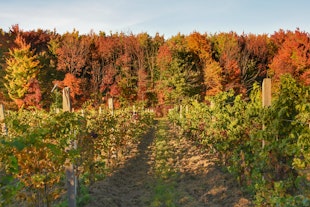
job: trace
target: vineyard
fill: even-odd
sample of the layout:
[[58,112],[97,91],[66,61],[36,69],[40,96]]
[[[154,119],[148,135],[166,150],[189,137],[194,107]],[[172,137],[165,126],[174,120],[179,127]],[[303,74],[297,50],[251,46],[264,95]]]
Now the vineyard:
[[58,112],[33,109],[5,112],[3,132],[0,137],[0,206],[67,206],[67,189],[65,168],[70,164],[74,166],[77,206],[207,206],[211,205],[232,206],[310,206],[310,132],[309,121],[310,117],[309,88],[299,84],[289,76],[283,76],[278,91],[273,93],[272,103],[270,107],[262,107],[261,88],[255,84],[248,99],[243,99],[241,95],[236,96],[233,92],[222,92],[206,101],[210,104],[191,101],[170,110],[167,118],[155,122],[153,111],[141,109],[137,112],[131,108],[115,110],[112,114],[108,109],[98,109],[86,104],[79,112]]
[[25,31],[16,24],[7,31],[0,29],[0,207],[33,206],[37,207],[116,206],[134,207],[187,206],[310,206],[310,34],[297,28],[293,31],[280,29],[272,34],[239,34],[235,32],[203,33],[195,31],[187,35],[179,33],[169,38],[157,33],[153,36],[145,32],[137,34],[120,32],[105,32],[82,34],[75,30],[63,34],[43,29]]
[[243,100],[241,96],[234,96],[233,91],[221,93],[210,100],[211,107],[194,101],[189,109],[191,113],[186,113],[186,110],[175,109],[170,115],[170,119],[175,123],[182,135],[217,154],[220,164],[224,165],[227,169],[253,197],[254,203],[258,206],[310,206],[310,170],[309,166],[310,160],[310,138],[309,119],[310,115],[309,88],[304,87],[288,76],[283,76],[281,82],[280,89],[275,93],[270,107],[262,107],[261,89],[255,85],[248,101]]
[[141,134],[147,129],[150,124],[152,119],[150,113],[140,113],[138,117],[133,117],[132,110],[124,109],[115,112],[113,115],[108,111],[103,110],[99,112],[94,110],[84,110],[82,114],[78,112],[73,113],[67,112],[56,113],[39,110],[21,110],[17,112],[9,111],[6,113],[5,122],[8,133],[1,134],[0,155],[0,171],[1,175],[0,180],[0,206],[66,206],[67,199],[64,194],[66,189],[65,166],[71,163],[75,166],[75,174],[78,185],[79,183],[77,204],[81,205],[87,200],[86,187],[95,182],[104,178],[108,171],[116,167],[126,154],[130,153],[130,149],[131,143],[138,142]]

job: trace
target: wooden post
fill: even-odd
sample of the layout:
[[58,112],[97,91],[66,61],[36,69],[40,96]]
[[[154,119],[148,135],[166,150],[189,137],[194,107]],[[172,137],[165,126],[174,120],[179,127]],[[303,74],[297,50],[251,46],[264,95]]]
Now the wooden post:
[[3,104],[0,104],[0,121],[4,121],[5,116],[4,112],[4,108]]
[[[270,107],[271,105],[271,80],[270,78],[266,78],[263,80],[262,89],[262,106],[265,107]],[[265,141],[263,138],[262,143],[262,148],[266,147],[265,146]],[[263,130],[265,129],[265,125],[263,123]]]
[[[76,185],[75,187],[76,182],[73,163],[72,165],[68,159],[65,164],[65,170],[67,181],[67,188],[68,202],[68,206],[71,207],[76,207]],[[63,89],[63,111],[66,111],[71,112],[72,110],[71,106],[70,93],[70,89],[71,88],[67,87]],[[70,145],[66,150],[70,150],[72,147],[72,143],[70,143],[71,147]]]
[[271,80],[270,78],[266,78],[263,80],[262,89],[262,103],[263,107],[267,107],[271,106]]
[[108,106],[111,111],[112,115],[114,115],[114,107],[113,98],[109,98],[108,101]]
[[63,89],[63,111],[66,111],[71,112],[72,110],[71,102],[70,97],[70,89],[71,88],[67,87]]
[[[4,108],[3,104],[0,104],[0,117],[1,129],[3,130],[1,130],[4,135],[7,135],[7,129],[5,123],[4,124],[5,116]],[[4,123],[1,123],[2,122]]]
[[186,114],[190,113],[189,112],[189,106],[187,104],[185,110]]
[[180,119],[183,119],[183,109],[182,105],[179,105],[179,113]]
[[103,114],[102,113],[102,109],[103,108],[99,107],[99,115]]

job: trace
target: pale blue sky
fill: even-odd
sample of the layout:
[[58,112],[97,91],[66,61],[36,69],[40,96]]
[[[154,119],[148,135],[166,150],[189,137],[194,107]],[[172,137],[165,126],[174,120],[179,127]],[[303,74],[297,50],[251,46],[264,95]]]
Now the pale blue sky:
[[178,33],[189,34],[194,31],[215,34],[213,33],[234,31],[238,33],[271,34],[280,29],[289,30],[294,30],[298,27],[303,31],[310,32],[310,0],[49,0],[0,0],[0,28],[6,31],[14,24],[19,24],[20,28],[24,30],[48,29],[53,31],[54,27],[58,33],[71,32],[74,28],[82,34],[88,34],[92,28],[97,33],[100,31],[134,33],[146,32],[153,36],[156,32],[168,38]]

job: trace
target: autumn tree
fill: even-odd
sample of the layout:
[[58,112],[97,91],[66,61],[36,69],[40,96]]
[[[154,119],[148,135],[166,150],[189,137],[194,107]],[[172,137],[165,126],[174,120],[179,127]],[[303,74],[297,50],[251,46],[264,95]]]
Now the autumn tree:
[[119,49],[119,55],[115,63],[115,67],[117,71],[118,76],[115,78],[117,79],[120,96],[118,97],[123,105],[129,105],[133,103],[137,100],[138,90],[138,72],[140,64],[142,64],[142,59],[140,51],[139,45],[136,38],[133,34],[127,35],[121,32],[118,36],[120,42]]
[[[172,60],[172,52],[168,44],[163,44],[163,45],[159,47],[157,56],[156,61],[156,63],[160,71],[160,74],[161,74],[166,70],[167,70]],[[160,75],[159,78],[159,80],[162,80],[164,78]]]
[[59,48],[59,44],[60,35],[53,31],[38,29],[37,30],[25,31],[21,32],[21,35],[25,38],[26,43],[31,43],[31,50],[33,50],[37,56],[37,58],[40,62],[41,67],[40,72],[38,75],[38,83],[40,87],[42,95],[42,99],[41,103],[43,108],[49,108],[49,107],[53,101],[53,95],[51,95],[51,90],[53,87],[53,81],[57,79],[58,80],[62,80],[64,76],[64,72],[57,70],[57,64],[56,66],[57,58],[56,50]]
[[77,101],[77,97],[82,95],[83,92],[81,87],[82,83],[81,84],[82,80],[79,78],[78,78],[72,74],[71,73],[67,73],[64,78],[64,80],[60,81],[53,81],[54,85],[58,84],[56,86],[62,89],[66,87],[69,87],[70,89],[70,95],[71,99],[75,104]]
[[5,81],[6,79],[5,87],[7,88],[9,97],[20,107],[26,103],[24,99],[27,93],[33,93],[38,96],[34,98],[30,98],[35,105],[39,105],[40,99],[41,99],[38,86],[36,83],[37,76],[39,72],[40,67],[39,62],[36,58],[38,57],[30,49],[30,44],[26,44],[25,40],[19,35],[18,35],[15,41],[17,47],[10,50],[9,52],[9,56],[6,60],[7,67],[6,68],[6,72]]
[[95,88],[100,90],[103,95],[109,95],[115,97],[119,96],[118,90],[111,90],[117,88],[117,82],[118,68],[116,64],[117,59],[119,58],[121,54],[122,48],[117,35],[103,36],[102,35],[97,38],[95,42],[95,46],[97,50],[97,54],[93,54],[93,56],[92,77],[93,83]]
[[207,61],[204,70],[204,77],[205,95],[208,96],[213,96],[217,94],[223,90],[222,81],[222,75],[221,77],[222,69],[217,61],[216,61],[212,59],[209,59],[208,63]]
[[239,92],[245,93],[246,91],[245,87],[242,86],[241,81],[241,70],[238,62],[239,58],[239,51],[240,51],[238,43],[238,35],[233,32],[228,33],[221,33],[214,35],[210,38],[211,42],[212,50],[212,55],[215,61],[217,61],[222,69],[221,73],[222,81],[223,91],[227,91],[231,89],[235,90],[236,93],[241,93]]
[[89,50],[89,54],[87,59],[88,71],[87,75],[88,77],[88,81],[89,85],[88,90],[91,94],[91,97],[97,102],[99,101],[100,97],[100,86],[102,79],[102,74],[103,76],[102,69],[102,64],[98,50],[97,42],[98,42],[99,37],[96,35],[92,33],[93,34],[89,34],[90,38]]
[[58,59],[57,69],[62,70],[68,73],[70,73],[77,77],[83,75],[83,69],[86,67],[87,57],[89,50],[89,45],[86,38],[80,36],[78,32],[76,31],[71,32],[73,33],[67,33],[63,35],[62,40],[61,38],[60,46],[56,51]]
[[55,32],[50,31],[46,30],[38,29],[36,30],[26,31],[22,31],[21,34],[25,40],[27,42],[25,43],[31,44],[31,50],[35,51],[35,54],[40,54],[40,53],[48,51],[48,44],[51,38],[51,37],[55,35]]
[[147,100],[147,106],[153,105],[154,106],[158,101],[156,97],[155,84],[159,77],[159,69],[156,63],[156,58],[160,47],[164,42],[164,38],[157,33],[154,37],[152,37],[146,33],[141,33],[137,35],[137,39],[139,43],[141,50],[143,54],[143,61],[141,66],[138,72],[138,99]]
[[168,41],[166,43],[170,49],[166,51],[168,52],[170,51],[171,55],[171,61],[165,64],[165,58],[159,60],[159,62],[164,63],[164,69],[161,76],[162,88],[164,89],[165,93],[166,100],[171,103],[177,103],[190,98],[194,97],[200,99],[203,91],[203,75],[199,57],[198,55],[189,50],[186,39],[184,35],[179,34],[173,37]]
[[[56,50],[57,58],[57,69],[66,73],[72,74],[75,78],[72,78],[72,76],[68,76],[70,81],[77,80],[79,84],[83,84],[77,88],[82,88],[83,91],[87,91],[87,84],[82,83],[87,83],[86,76],[88,72],[87,69],[87,60],[89,55],[89,51],[90,45],[89,37],[85,36],[80,36],[78,32],[74,30],[72,33],[68,33],[64,34],[60,40],[59,46]],[[84,96],[80,97],[85,99],[90,93],[85,93]],[[73,93],[74,88],[71,88],[71,92]],[[74,83],[68,84],[70,85]],[[70,95],[73,96],[73,94]]]
[[292,75],[296,79],[302,82],[307,85],[310,85],[310,41],[309,34],[298,29],[294,31],[296,32],[288,31],[285,33],[282,29],[271,37],[275,43],[278,49],[276,54],[269,66],[276,80],[278,80],[280,76],[287,73]]
[[190,51],[191,51],[197,55],[198,55],[199,59],[199,64],[196,66],[199,67],[203,72],[203,79],[205,90],[205,94],[208,95],[214,95],[221,91],[222,89],[222,82],[221,73],[222,71],[220,66],[218,62],[215,61],[212,57],[211,44],[209,39],[207,35],[203,35],[197,32],[194,32],[187,36],[187,45]]
[[[288,73],[306,85],[310,85],[309,58],[309,34],[298,29],[294,31],[288,31],[280,30],[269,37],[266,33],[262,35],[246,34],[238,35],[234,32],[216,34],[212,35],[193,32],[187,36],[180,33],[166,40],[158,34],[153,37],[146,33],[132,34],[119,33],[109,34],[102,32],[96,34],[92,32],[87,35],[80,35],[78,31],[69,32],[62,35],[58,34],[54,31],[39,30],[21,31],[18,25],[13,25],[9,32],[0,31],[0,55],[10,57],[0,59],[0,94],[1,100],[8,99],[13,96],[17,97],[16,84],[13,80],[10,87],[8,79],[13,79],[10,72],[14,50],[21,47],[14,41],[17,36],[30,46],[29,50],[34,61],[40,68],[31,80],[24,80],[27,86],[20,89],[20,97],[14,99],[25,105],[37,104],[41,98],[45,101],[40,102],[44,108],[48,107],[52,102],[51,90],[56,82],[62,87],[69,86],[75,103],[79,105],[90,98],[99,104],[107,97],[113,97],[125,105],[132,104],[137,101],[142,101],[149,106],[161,105],[168,102],[175,103],[181,100],[195,97],[202,100],[204,96],[214,95],[221,91],[234,90],[236,94],[248,95],[254,82],[261,82],[264,77],[271,76],[277,80],[283,73]],[[8,94],[8,88],[12,89]],[[9,53],[9,48],[13,48]]]
[[155,83],[155,89],[157,97],[158,103],[160,105],[164,104],[165,102],[165,96],[164,92],[166,89],[164,85],[165,79],[165,74],[168,72],[166,72],[170,66],[170,65],[172,61],[172,52],[167,44],[164,44],[159,47],[158,52],[156,59],[156,64],[159,70],[159,75],[158,79]]
[[8,94],[6,87],[4,86],[5,80],[5,63],[6,61],[4,57],[8,53],[10,48],[16,47],[15,43],[14,42],[18,33],[20,32],[18,25],[13,25],[9,32],[6,32],[1,29],[0,30],[0,97],[1,95],[0,100],[5,101],[9,101],[10,99],[7,94]]
[[148,34],[144,33],[141,33],[136,36],[136,43],[134,49],[134,54],[135,54],[137,58],[138,68],[137,74],[138,78],[137,87],[137,100],[141,101],[145,101],[149,83],[148,75],[148,71],[146,59],[147,55],[148,48],[150,41]]
[[262,82],[263,78],[265,78],[267,74],[268,65],[271,58],[272,51],[271,49],[272,47],[268,37],[266,34],[262,35],[258,35],[250,34],[246,35],[244,34],[238,37],[238,42],[240,51],[239,52],[238,63],[240,70],[240,80],[243,87],[247,90],[247,95],[251,90],[254,82]]
[[42,99],[42,94],[40,85],[38,80],[36,79],[32,79],[29,83],[29,87],[27,93],[25,95],[24,99],[24,103],[26,107],[32,106],[36,106],[37,108],[41,108],[41,104],[40,103]]

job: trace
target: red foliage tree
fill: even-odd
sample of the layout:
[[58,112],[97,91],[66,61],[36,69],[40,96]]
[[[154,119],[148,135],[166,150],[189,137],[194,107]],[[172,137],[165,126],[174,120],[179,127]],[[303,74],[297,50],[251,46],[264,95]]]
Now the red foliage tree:
[[[278,45],[278,49],[277,53],[269,66],[273,73],[276,79],[277,79],[283,74],[287,73],[292,75],[293,77],[307,85],[309,85],[310,81],[309,71],[310,69],[310,41],[309,34],[301,31],[298,28],[295,32],[287,31],[285,36],[282,31],[273,35],[272,38]],[[279,39],[284,39],[284,41],[279,41]]]
[[246,91],[245,90],[241,83],[241,70],[238,63],[239,53],[240,49],[238,43],[238,35],[233,32],[228,33],[222,33],[215,35],[211,38],[214,54],[213,55],[215,60],[218,61],[222,69],[222,80],[223,90],[226,91],[232,89],[234,89],[237,93]]
[[94,46],[96,49],[92,52],[91,61],[91,66],[92,70],[91,75],[91,82],[93,87],[93,91],[97,93],[99,92],[107,95],[111,88],[110,88],[115,82],[117,74],[116,65],[116,61],[120,55],[121,48],[120,47],[120,43],[117,36],[100,36],[94,40]]
[[87,81],[86,77],[89,72],[87,63],[89,56],[91,40],[91,37],[87,36],[80,36],[76,30],[71,33],[67,33],[63,35],[60,41],[60,46],[56,49],[57,61],[57,69],[66,73],[67,73],[65,79],[62,81],[65,85],[70,87],[71,91],[71,95],[74,101],[77,102],[77,95],[84,95],[79,97],[81,100],[84,99],[90,95],[89,93],[83,93],[83,91],[88,91],[88,84],[81,84]]
[[36,53],[37,54],[48,51],[48,43],[50,40],[52,35],[55,35],[51,32],[40,29],[37,30],[35,31],[36,30],[22,32],[22,35],[28,44],[31,44],[31,50],[34,50]]
[[137,96],[138,100],[143,101],[145,101],[146,97],[147,87],[148,80],[147,79],[147,74],[145,70],[143,69],[139,69],[138,74],[138,84],[137,82],[138,89]]
[[168,45],[167,44],[163,44],[159,49],[158,51],[157,60],[157,64],[161,71],[163,71],[167,69],[172,60],[172,53]]
[[28,90],[23,100],[26,107],[33,106],[35,106],[37,108],[41,108],[40,102],[42,98],[42,94],[40,88],[38,80],[34,79],[33,78],[30,82]]
[[238,64],[240,68],[241,83],[244,88],[248,91],[250,91],[252,87],[254,82],[257,81],[261,82],[266,76],[269,62],[271,58],[272,51],[271,50],[271,45],[269,39],[267,35],[256,35],[252,34],[246,35],[242,34],[238,39],[239,46],[240,48]]
[[89,52],[89,43],[87,38],[85,37],[81,37],[77,31],[73,31],[72,33],[67,33],[63,35],[63,39],[61,41],[61,45],[56,51],[56,53],[58,58],[58,62],[57,69],[60,70],[71,73],[72,74],[77,77],[83,75],[83,70],[86,66],[87,58],[87,56]]

